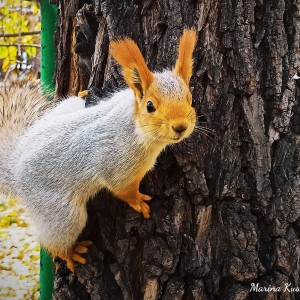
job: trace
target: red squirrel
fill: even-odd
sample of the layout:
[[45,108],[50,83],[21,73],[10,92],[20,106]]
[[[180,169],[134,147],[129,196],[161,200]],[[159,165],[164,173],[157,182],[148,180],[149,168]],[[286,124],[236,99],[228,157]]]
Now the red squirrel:
[[82,253],[87,253],[89,242],[75,243],[86,224],[87,218],[86,204],[88,200],[101,189],[107,189],[146,218],[151,217],[148,202],[152,198],[139,192],[139,186],[142,179],[153,166],[159,154],[167,145],[177,143],[188,137],[193,132],[196,122],[196,113],[192,103],[192,97],[189,87],[193,64],[193,52],[196,40],[196,30],[185,30],[180,40],[178,57],[173,70],[154,74],[149,70],[141,53],[135,42],[127,38],[110,42],[110,54],[121,66],[128,88],[116,92],[96,106],[85,108],[83,99],[76,97],[71,97],[48,109],[49,104],[36,86],[26,87],[21,91],[13,86],[8,86],[0,90],[0,104],[2,111],[0,115],[0,134],[1,138],[0,151],[0,190],[19,199],[28,211],[41,243],[53,256],[58,256],[66,260],[69,269],[74,272],[74,261],[85,263]]

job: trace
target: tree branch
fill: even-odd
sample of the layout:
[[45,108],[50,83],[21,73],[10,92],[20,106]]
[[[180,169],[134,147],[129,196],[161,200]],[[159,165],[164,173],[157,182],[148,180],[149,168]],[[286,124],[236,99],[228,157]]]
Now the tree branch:
[[15,44],[0,44],[0,46],[7,47],[11,46],[18,47],[19,47],[19,46],[24,48],[25,47],[40,48],[40,45],[34,44],[25,44],[27,45],[23,44],[19,44],[21,45]]
[[[21,32],[20,35],[21,36],[33,35],[37,35],[40,34],[40,31],[33,31],[29,32]],[[19,37],[19,33],[14,33],[16,34],[4,34],[0,35],[0,39],[1,37],[3,38],[18,37]]]

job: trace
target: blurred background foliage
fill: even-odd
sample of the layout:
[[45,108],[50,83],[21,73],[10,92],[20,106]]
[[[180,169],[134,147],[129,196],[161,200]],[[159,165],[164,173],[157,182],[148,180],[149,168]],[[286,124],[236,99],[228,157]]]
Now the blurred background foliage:
[[40,30],[41,26],[40,22],[39,3],[34,1],[10,0],[0,0],[0,80],[22,78],[29,74],[35,77],[39,77],[40,59]]

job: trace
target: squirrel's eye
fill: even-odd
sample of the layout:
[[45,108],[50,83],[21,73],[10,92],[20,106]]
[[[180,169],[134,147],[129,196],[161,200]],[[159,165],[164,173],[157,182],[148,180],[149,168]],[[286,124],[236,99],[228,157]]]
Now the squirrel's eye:
[[147,104],[147,109],[148,113],[151,113],[156,111],[156,110],[152,102],[150,101],[148,101]]

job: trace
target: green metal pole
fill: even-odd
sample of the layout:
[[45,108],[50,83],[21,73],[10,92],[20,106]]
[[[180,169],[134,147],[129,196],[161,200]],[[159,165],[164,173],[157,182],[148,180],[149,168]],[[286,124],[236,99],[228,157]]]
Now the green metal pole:
[[54,36],[56,28],[57,14],[57,7],[50,4],[49,0],[41,0],[41,80],[42,88],[46,90],[54,91],[55,87],[52,81],[55,69],[55,51]]
[[[53,77],[55,68],[55,53],[54,34],[56,29],[57,13],[57,7],[50,4],[49,0],[41,0],[41,82],[42,90],[46,93],[52,93],[55,89],[55,85],[51,82]],[[41,248],[40,255],[40,300],[52,300],[52,295],[54,283],[54,279],[53,262],[47,251]]]

